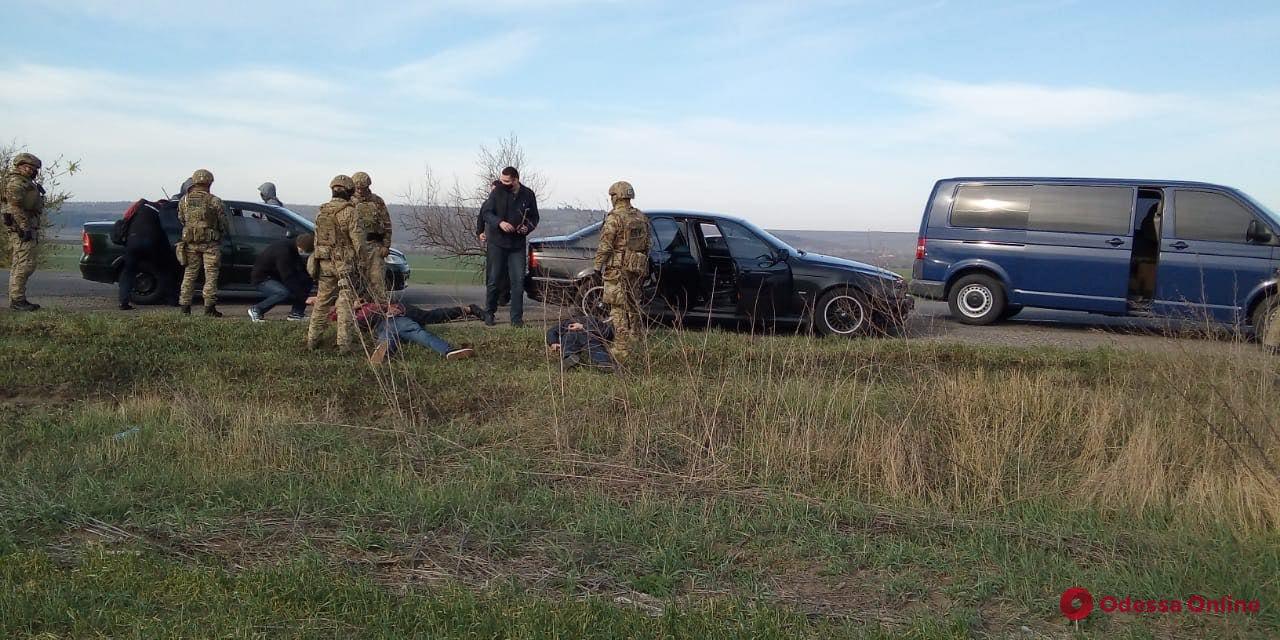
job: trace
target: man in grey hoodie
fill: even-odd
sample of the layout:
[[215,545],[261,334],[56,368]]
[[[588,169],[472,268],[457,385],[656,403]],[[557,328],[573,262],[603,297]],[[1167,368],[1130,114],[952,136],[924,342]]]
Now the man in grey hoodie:
[[277,198],[276,191],[276,186],[271,182],[266,182],[259,186],[260,195],[263,202],[270,205],[279,206],[283,206],[282,202]]

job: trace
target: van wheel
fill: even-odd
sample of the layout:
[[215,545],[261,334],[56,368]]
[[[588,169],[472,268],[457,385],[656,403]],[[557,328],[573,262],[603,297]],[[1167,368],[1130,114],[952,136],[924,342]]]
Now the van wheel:
[[814,312],[814,320],[813,324],[820,335],[828,336],[832,335],[849,337],[863,335],[871,332],[873,325],[872,308],[864,294],[856,289],[837,289],[827,293],[820,298]]
[[1003,286],[993,277],[983,274],[973,274],[961,278],[951,288],[948,300],[951,315],[961,323],[973,325],[988,325],[1000,320],[1006,308],[1006,300]]
[[1277,296],[1273,295],[1264,299],[1255,306],[1250,318],[1250,322],[1254,328],[1255,334],[1255,339],[1259,342],[1263,341],[1269,320],[1272,313],[1280,302]]

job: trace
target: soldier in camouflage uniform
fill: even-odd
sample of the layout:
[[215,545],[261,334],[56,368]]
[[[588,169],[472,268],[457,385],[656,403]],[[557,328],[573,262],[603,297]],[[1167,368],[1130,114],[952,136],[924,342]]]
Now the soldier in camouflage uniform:
[[317,293],[308,328],[306,345],[309,350],[316,349],[328,319],[330,307],[336,304],[337,342],[340,351],[350,351],[352,342],[353,308],[356,301],[351,284],[357,273],[357,247],[364,237],[358,230],[356,207],[350,202],[356,185],[347,175],[338,175],[330,183],[332,199],[320,207],[316,220],[314,252],[308,262],[308,270],[317,284]]
[[11,309],[17,311],[35,311],[41,307],[26,300],[26,290],[28,279],[35,270],[37,259],[37,242],[44,206],[44,188],[34,180],[42,165],[40,159],[29,153],[20,153],[13,159],[14,169],[4,177],[0,198],[0,209],[10,245],[11,261],[8,294]]
[[189,315],[196,281],[203,267],[205,281],[203,289],[204,309],[205,316],[222,317],[216,306],[223,236],[227,233],[228,228],[223,201],[209,192],[214,178],[209,170],[201,169],[193,172],[191,188],[179,201],[178,212],[179,219],[183,226],[180,239],[175,249],[178,260],[185,268],[179,298],[183,315]]
[[387,287],[385,280],[385,258],[389,253],[392,231],[389,211],[383,199],[370,190],[371,177],[366,172],[357,172],[351,177],[356,189],[351,201],[356,207],[359,232],[363,239],[357,246],[359,268],[361,285],[359,291],[365,299],[386,303]]
[[615,336],[611,352],[616,362],[621,363],[629,356],[637,332],[641,329],[639,294],[641,285],[648,272],[651,226],[647,215],[630,205],[635,193],[633,188],[628,182],[616,182],[608,189],[613,209],[604,218],[598,249],[594,261],[595,269],[603,275],[603,302],[609,306]]

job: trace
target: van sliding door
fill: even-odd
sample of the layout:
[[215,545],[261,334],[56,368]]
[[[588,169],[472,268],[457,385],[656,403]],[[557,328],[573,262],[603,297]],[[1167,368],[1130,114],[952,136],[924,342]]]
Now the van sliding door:
[[1037,185],[1032,190],[1021,276],[1017,284],[1019,298],[1027,305],[1112,314],[1126,313],[1132,242],[1132,215],[1136,190],[1128,186]]

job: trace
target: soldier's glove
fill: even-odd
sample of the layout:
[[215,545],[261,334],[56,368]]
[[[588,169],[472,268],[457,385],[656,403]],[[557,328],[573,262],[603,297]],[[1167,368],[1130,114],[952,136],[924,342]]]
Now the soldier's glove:
[[186,248],[185,243],[178,242],[175,247],[175,255],[177,260],[180,265],[185,266],[186,264],[186,254],[185,250]]
[[308,258],[307,265],[307,271],[314,281],[318,281],[321,275],[320,266],[315,254],[313,254]]

